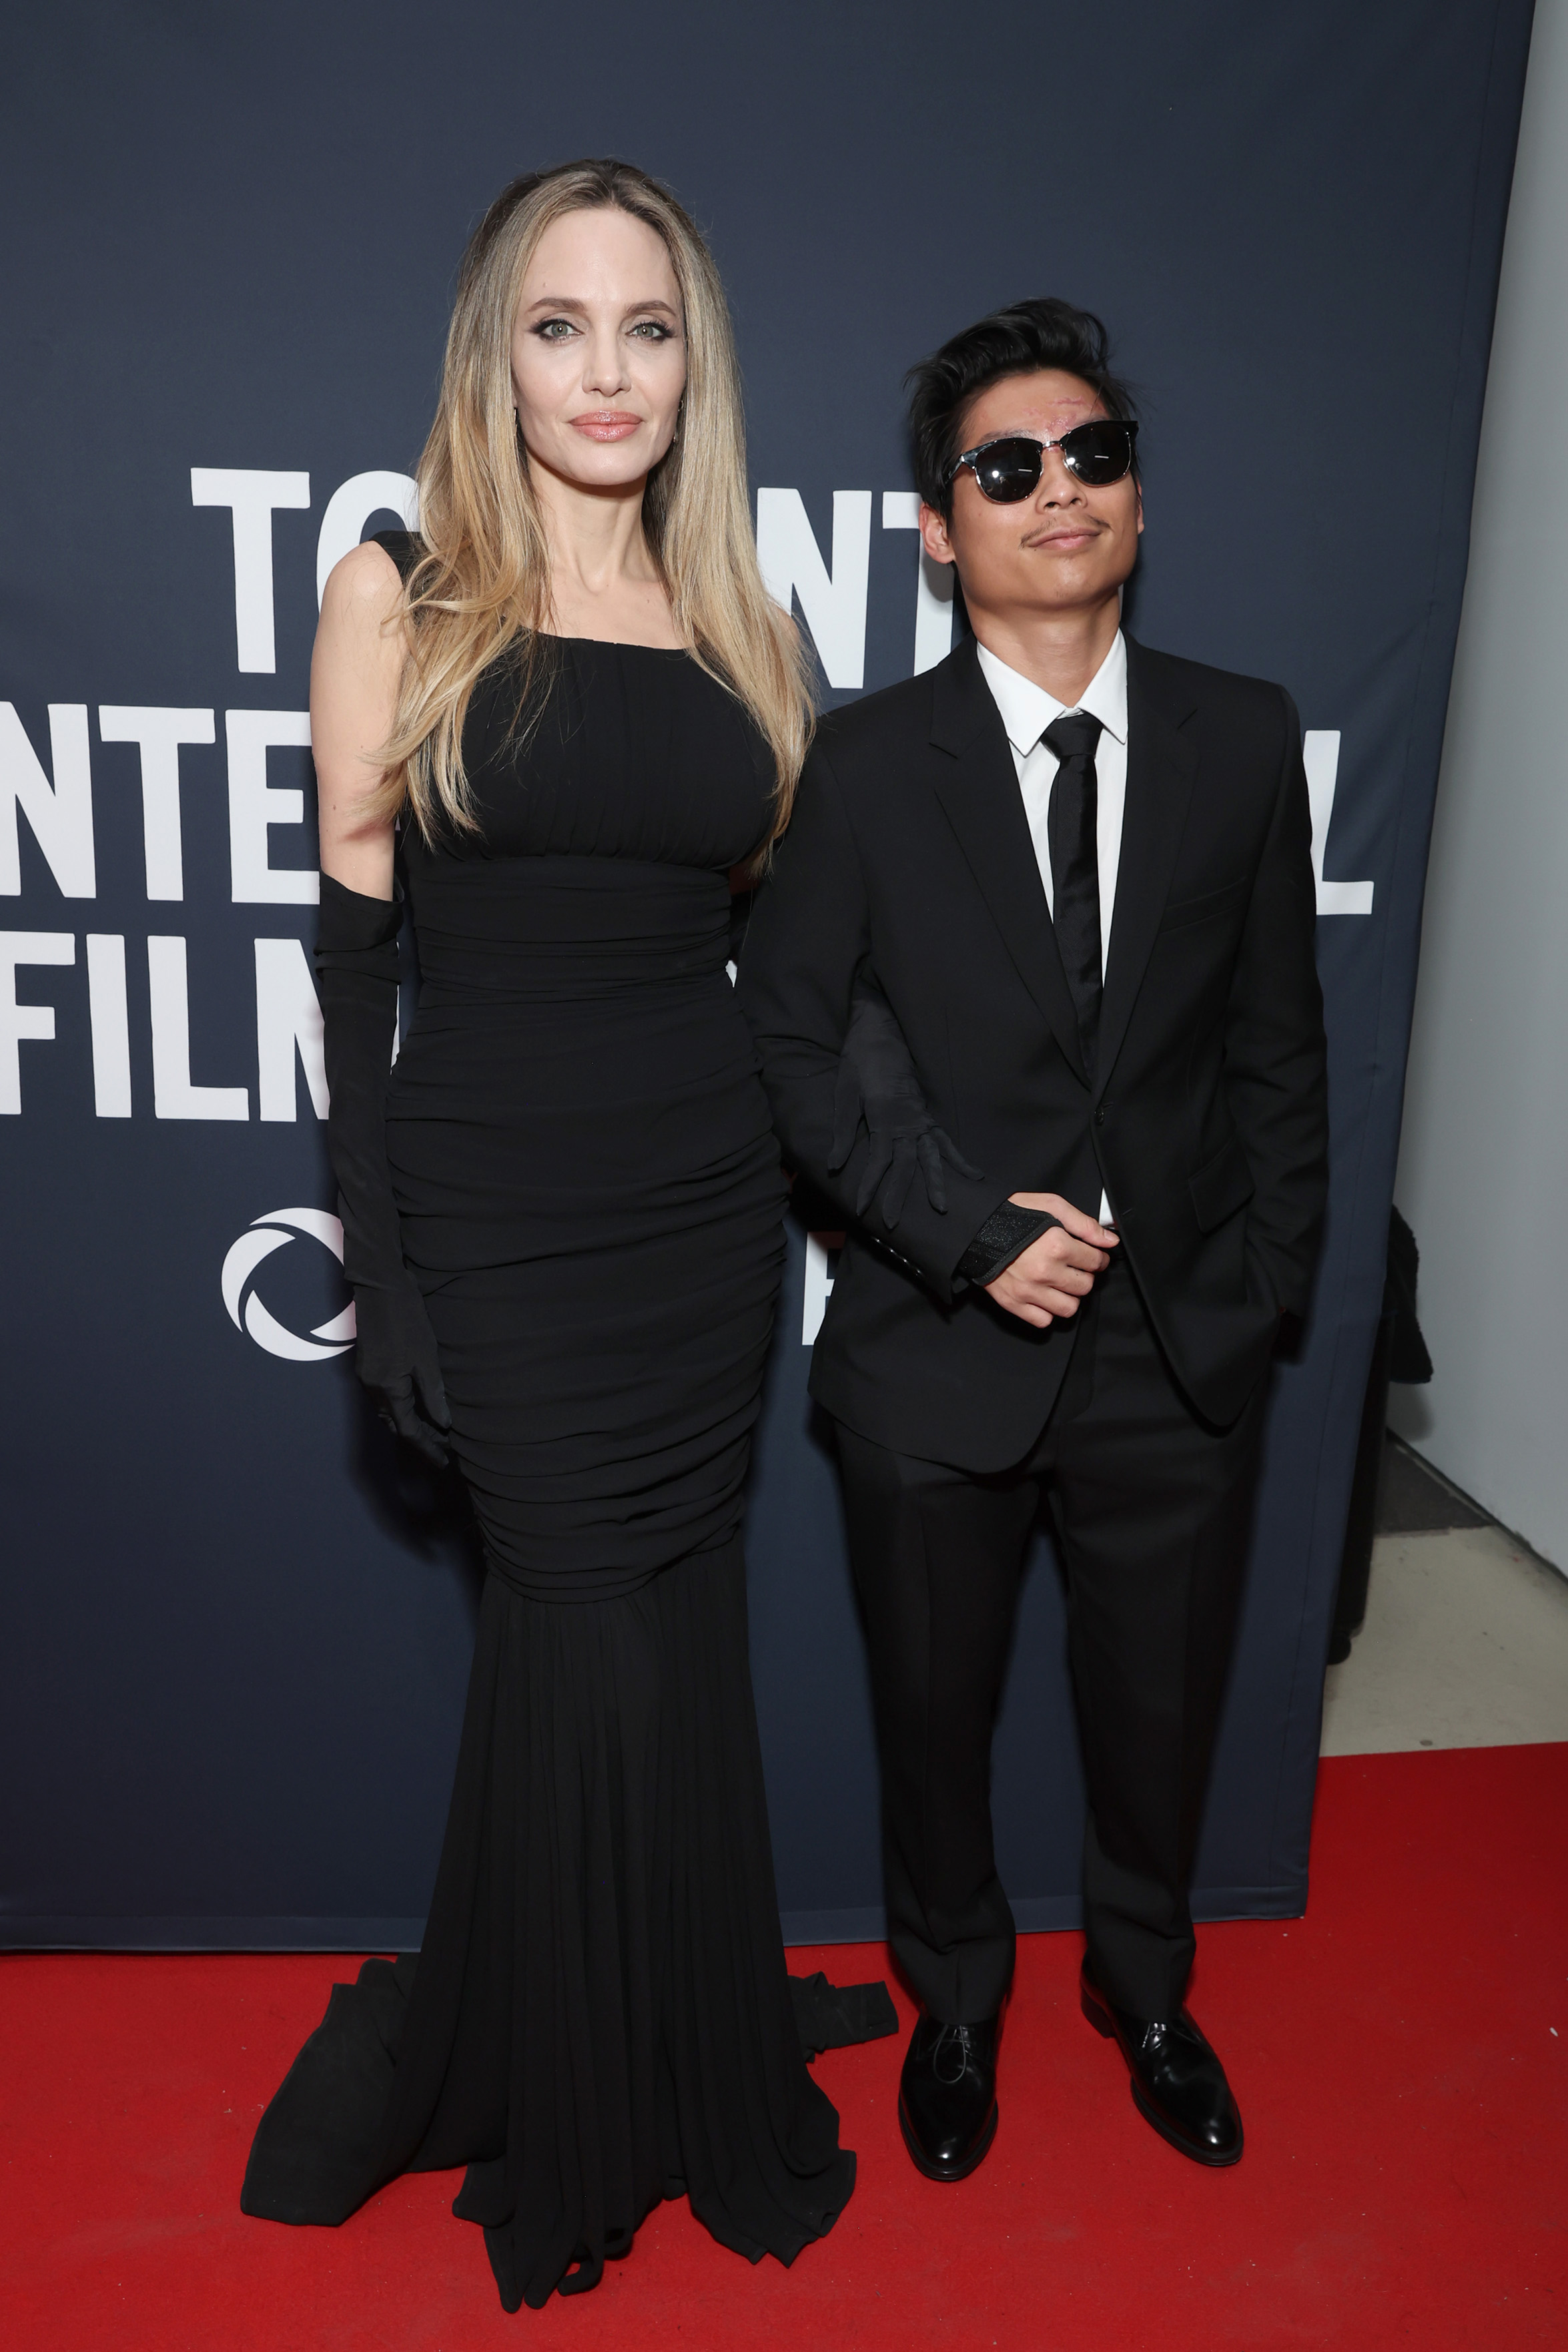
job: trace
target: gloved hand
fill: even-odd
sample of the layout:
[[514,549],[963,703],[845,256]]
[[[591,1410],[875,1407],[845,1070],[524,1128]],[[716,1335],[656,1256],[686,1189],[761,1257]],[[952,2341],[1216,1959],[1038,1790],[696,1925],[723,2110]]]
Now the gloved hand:
[[947,1204],[943,1172],[944,1160],[967,1178],[979,1179],[983,1172],[971,1165],[933,1118],[919,1085],[905,1039],[893,1010],[868,967],[862,967],[856,980],[849,1027],[841,1054],[834,1102],[834,1130],[828,1165],[834,1171],[848,1161],[863,1118],[871,1149],[857,1196],[856,1215],[863,1217],[885,1176],[881,1209],[888,1228],[896,1227],[918,1164],[931,1207],[945,1215]]
[[371,1393],[380,1415],[391,1429],[434,1465],[443,1467],[450,1458],[446,1436],[451,1425],[434,1333],[422,1294],[404,1268],[401,1286],[387,1289],[362,1280],[353,1285],[357,1330],[356,1371]]
[[328,1138],[344,1230],[344,1267],[354,1295],[357,1333],[356,1368],[387,1424],[436,1465],[446,1464],[450,1422],[434,1337],[422,1293],[405,1264],[385,1144],[385,1103],[397,1018],[398,973],[397,936],[402,919],[402,895],[386,902],[360,894],[322,875],[317,966],[324,1019],[324,1050],[330,1100]]

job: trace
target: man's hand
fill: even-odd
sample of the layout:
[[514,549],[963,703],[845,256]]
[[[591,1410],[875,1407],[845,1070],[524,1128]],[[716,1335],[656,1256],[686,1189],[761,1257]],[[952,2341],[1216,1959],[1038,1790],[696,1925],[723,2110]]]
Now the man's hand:
[[1005,1310],[1037,1328],[1047,1328],[1057,1317],[1072,1317],[1092,1286],[1093,1278],[1109,1265],[1109,1251],[1118,1244],[1116,1233],[1056,1194],[1030,1192],[1009,1196],[1019,1206],[1051,1213],[1061,1221],[1028,1246],[987,1288],[988,1295]]

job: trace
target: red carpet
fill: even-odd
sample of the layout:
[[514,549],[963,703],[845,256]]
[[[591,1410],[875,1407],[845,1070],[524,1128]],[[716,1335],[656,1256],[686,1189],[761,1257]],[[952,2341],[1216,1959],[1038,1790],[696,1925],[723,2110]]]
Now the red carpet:
[[[507,2319],[499,2310],[478,2231],[449,2217],[458,2175],[399,2181],[340,2231],[296,2231],[242,2219],[235,2201],[253,2122],[346,1964],[329,1958],[14,1957],[1,1959],[0,2342],[16,2352],[478,2352],[526,2344],[607,2352],[884,2351],[1134,2352],[1134,2347],[1498,2347],[1568,2346],[1568,1746],[1334,1759],[1322,1768],[1309,1918],[1204,1929],[1193,2006],[1225,2053],[1248,2125],[1248,2154],[1235,2171],[1208,2175],[1166,2148],[1134,2115],[1120,2058],[1080,2021],[1075,2002],[1077,1937],[1026,1937],[1002,2053],[1002,2125],[992,2158],[967,2184],[926,2184],[904,2158],[894,2117],[900,2045],[892,2040],[817,2062],[861,2162],[857,2196],[833,2235],[794,2265],[750,2268],[710,2242],[682,2205],[662,2208],[595,2294]],[[883,1970],[879,1949],[794,1957],[850,1979]]]

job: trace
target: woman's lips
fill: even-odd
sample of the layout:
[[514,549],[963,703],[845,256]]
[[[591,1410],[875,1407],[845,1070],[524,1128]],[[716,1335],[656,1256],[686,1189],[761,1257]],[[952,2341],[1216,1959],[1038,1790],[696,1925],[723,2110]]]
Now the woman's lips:
[[586,437],[600,442],[609,443],[624,439],[638,430],[643,420],[637,415],[622,412],[596,412],[576,416],[570,420],[573,427]]

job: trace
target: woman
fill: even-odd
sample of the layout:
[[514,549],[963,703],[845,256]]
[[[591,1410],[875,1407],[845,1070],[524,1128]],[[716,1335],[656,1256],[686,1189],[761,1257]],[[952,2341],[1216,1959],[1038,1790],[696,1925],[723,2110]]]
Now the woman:
[[[464,259],[436,420],[420,469],[422,538],[389,533],[346,556],[328,582],[312,673],[312,735],[321,794],[321,950],[331,1122],[364,1376],[396,1428],[465,1473],[489,1568],[446,1842],[419,1965],[371,1961],[334,2000],[257,2129],[243,2204],[278,2221],[338,2222],[399,2170],[468,2165],[455,2212],[482,2223],[505,2307],[591,2286],[658,2199],[681,2192],[721,2242],[786,2260],[831,2226],[854,2181],[832,2107],[805,2073],[781,1949],[747,1649],[740,1509],[781,1254],[782,1181],[752,1052],[726,975],[729,868],[758,853],[786,820],[810,718],[800,646],[762,587],[749,528],[737,369],[720,281],[691,221],[658,185],[628,165],[585,163],[517,181],[493,205]],[[422,966],[419,1008],[389,1082],[396,986],[396,833]]]

